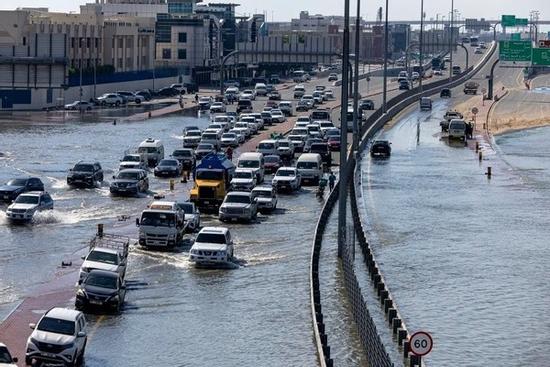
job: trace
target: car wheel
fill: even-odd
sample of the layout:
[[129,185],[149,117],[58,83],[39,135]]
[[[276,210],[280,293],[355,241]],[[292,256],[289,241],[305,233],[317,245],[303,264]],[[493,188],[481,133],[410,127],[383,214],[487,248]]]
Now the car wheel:
[[141,104],[141,100],[140,99],[136,99],[135,101],[136,105],[140,105]]
[[34,365],[33,364],[32,361],[32,358],[26,357],[25,358],[25,365],[30,366]]
[[120,101],[116,101],[115,104],[116,107],[119,107],[120,105]]

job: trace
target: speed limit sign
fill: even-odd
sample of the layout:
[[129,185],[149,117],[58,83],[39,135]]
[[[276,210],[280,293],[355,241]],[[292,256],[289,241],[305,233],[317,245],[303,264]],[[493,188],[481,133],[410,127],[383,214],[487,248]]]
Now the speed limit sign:
[[411,352],[418,356],[424,356],[430,353],[433,347],[433,339],[429,333],[422,331],[420,331],[415,333],[411,336],[410,343]]

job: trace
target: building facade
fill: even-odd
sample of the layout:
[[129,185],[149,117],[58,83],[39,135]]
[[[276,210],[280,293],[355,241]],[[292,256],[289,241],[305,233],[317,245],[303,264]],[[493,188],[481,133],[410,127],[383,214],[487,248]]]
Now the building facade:
[[81,14],[93,14],[102,15],[107,17],[124,15],[151,18],[156,18],[158,13],[168,13],[168,5],[166,0],[96,0],[96,3],[90,3],[80,6],[80,10]]

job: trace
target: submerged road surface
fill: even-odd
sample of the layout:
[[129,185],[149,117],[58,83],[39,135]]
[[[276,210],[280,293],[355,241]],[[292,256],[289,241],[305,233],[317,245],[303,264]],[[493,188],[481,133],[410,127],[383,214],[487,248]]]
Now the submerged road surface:
[[[452,102],[437,100],[432,112],[419,112],[416,107],[406,112],[392,128],[381,133],[380,137],[392,141],[392,158],[380,161],[365,157],[362,162],[362,187],[367,224],[372,245],[389,287],[410,331],[425,330],[434,334],[434,349],[426,361],[433,366],[547,366],[550,343],[550,322],[547,318],[550,290],[548,267],[550,252],[548,245],[550,210],[549,171],[547,142],[550,137],[550,129],[546,128],[515,133],[497,138],[497,151],[487,151],[484,162],[480,164],[477,155],[462,143],[449,144],[440,134],[439,122]],[[486,166],[493,166],[493,177],[489,181],[484,173]]]

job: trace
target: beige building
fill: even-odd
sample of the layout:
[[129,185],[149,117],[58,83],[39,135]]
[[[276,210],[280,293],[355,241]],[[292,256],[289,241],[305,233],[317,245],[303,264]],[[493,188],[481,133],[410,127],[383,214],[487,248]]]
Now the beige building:
[[142,18],[130,16],[114,16],[105,18],[103,28],[103,40],[104,44],[103,53],[103,65],[113,65],[117,72],[126,71],[147,70],[153,68],[154,63],[155,41],[155,20],[152,18]]

